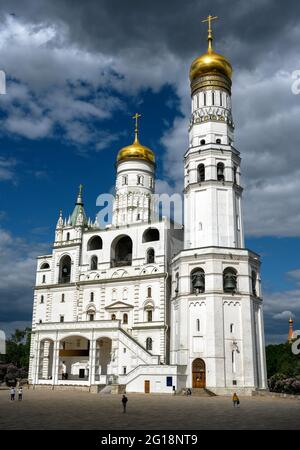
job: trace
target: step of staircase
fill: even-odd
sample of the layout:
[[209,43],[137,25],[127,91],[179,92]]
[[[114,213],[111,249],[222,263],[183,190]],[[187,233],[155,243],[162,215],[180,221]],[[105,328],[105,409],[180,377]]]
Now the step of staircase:
[[192,396],[207,397],[211,397],[217,395],[215,394],[207,389],[208,388],[193,388],[192,391]]
[[111,384],[104,386],[99,393],[100,395],[119,394],[124,394],[126,390],[126,385],[116,384]]

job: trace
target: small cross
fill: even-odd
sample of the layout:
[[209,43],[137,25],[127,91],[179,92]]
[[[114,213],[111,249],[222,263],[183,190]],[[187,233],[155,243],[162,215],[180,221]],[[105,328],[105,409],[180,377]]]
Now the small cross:
[[209,15],[206,19],[202,20],[202,23],[204,23],[208,22],[208,46],[209,50],[212,50],[212,39],[213,41],[212,31],[211,22],[218,19],[218,17],[216,16]]
[[218,18],[218,16],[215,16],[209,15],[206,19],[202,20],[202,23],[204,23],[208,22],[208,32],[210,33],[212,32],[211,23],[213,20],[217,20]]
[[137,133],[138,129],[138,121],[141,116],[141,115],[137,113],[131,118],[135,119],[135,130]]

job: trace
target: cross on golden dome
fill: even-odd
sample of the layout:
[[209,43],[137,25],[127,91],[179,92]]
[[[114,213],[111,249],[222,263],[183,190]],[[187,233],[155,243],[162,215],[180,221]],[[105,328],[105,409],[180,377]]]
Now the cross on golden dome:
[[[210,15],[207,18],[202,20],[202,23],[208,23],[208,50],[203,54],[194,60],[191,65],[190,72],[190,79],[191,83],[192,83],[199,78],[205,76],[217,75],[226,76],[230,80],[232,76],[232,68],[230,62],[222,55],[215,52],[212,47],[213,36],[212,31],[212,21],[217,20],[219,17]],[[194,83],[192,91],[197,88],[198,84]],[[228,89],[230,90],[230,86]]]
[[212,42],[213,38],[212,31],[211,22],[218,19],[218,16],[215,16],[209,15],[206,19],[202,20],[202,23],[208,23],[208,49],[211,50],[212,50]]
[[137,113],[132,117],[135,121],[135,141],[138,141],[138,121],[141,116],[142,115]]
[[135,120],[135,138],[133,143],[121,149],[118,154],[117,159],[118,164],[122,161],[134,159],[137,160],[142,160],[147,161],[154,165],[155,161],[155,156],[153,151],[147,147],[143,146],[138,140],[139,122],[138,122],[141,115],[137,113],[131,117]]

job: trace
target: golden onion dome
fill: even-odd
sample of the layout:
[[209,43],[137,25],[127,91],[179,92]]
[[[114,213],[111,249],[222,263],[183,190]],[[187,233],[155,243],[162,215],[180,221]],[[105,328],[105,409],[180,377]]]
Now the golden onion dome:
[[155,163],[155,155],[153,151],[149,148],[141,144],[138,139],[138,118],[141,116],[137,114],[133,117],[136,121],[135,134],[135,138],[132,144],[122,148],[119,152],[117,158],[118,163],[122,161],[134,159],[138,159],[143,160],[149,162],[153,164]]
[[231,79],[232,75],[232,67],[229,61],[222,55],[215,52],[212,47],[212,43],[213,39],[211,25],[211,20],[218,18],[210,16],[202,22],[209,22],[208,35],[208,48],[207,52],[202,55],[194,60],[191,65],[190,70],[190,81],[192,81],[198,77],[211,73],[218,73],[224,75],[230,79]]
[[192,81],[198,77],[210,73],[220,73],[226,76],[231,80],[232,74],[232,67],[228,60],[223,56],[215,52],[212,49],[194,60],[191,65],[190,72],[190,80]]

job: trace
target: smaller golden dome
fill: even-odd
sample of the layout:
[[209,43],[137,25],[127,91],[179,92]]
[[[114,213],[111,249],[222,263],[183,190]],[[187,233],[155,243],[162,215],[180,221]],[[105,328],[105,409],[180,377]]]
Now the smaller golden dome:
[[138,140],[136,135],[136,137],[134,141],[131,145],[125,147],[120,150],[117,157],[117,162],[120,162],[126,160],[135,159],[139,159],[147,161],[153,163],[155,163],[155,155],[153,151],[147,147],[143,146]]
[[136,123],[135,128],[135,137],[134,142],[130,145],[123,148],[119,151],[117,158],[117,162],[134,159],[138,159],[146,161],[155,164],[155,155],[153,151],[147,147],[143,146],[138,139],[138,120],[141,116],[137,113],[132,117],[134,118]]

